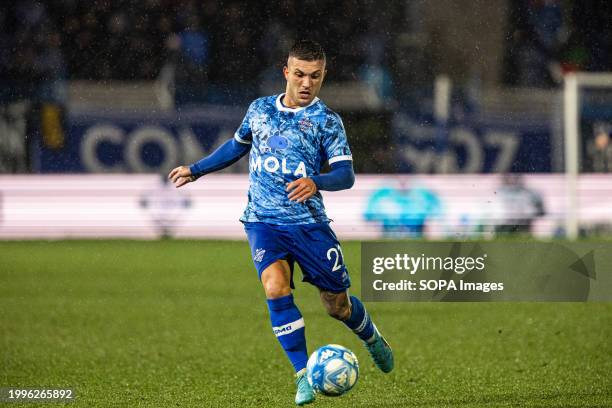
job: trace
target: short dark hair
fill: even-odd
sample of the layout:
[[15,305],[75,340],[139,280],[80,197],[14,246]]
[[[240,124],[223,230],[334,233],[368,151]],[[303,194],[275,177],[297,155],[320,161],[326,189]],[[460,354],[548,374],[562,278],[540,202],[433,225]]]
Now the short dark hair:
[[306,61],[316,61],[321,60],[325,61],[326,57],[325,52],[322,46],[318,43],[314,41],[310,40],[297,40],[291,48],[288,56],[298,59]]

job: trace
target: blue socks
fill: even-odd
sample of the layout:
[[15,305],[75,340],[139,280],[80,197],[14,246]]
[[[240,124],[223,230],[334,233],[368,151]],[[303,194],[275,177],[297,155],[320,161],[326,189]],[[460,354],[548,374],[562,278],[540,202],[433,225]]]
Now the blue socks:
[[351,313],[350,318],[342,322],[348,327],[362,340],[365,342],[371,342],[374,338],[375,329],[370,317],[361,301],[356,297],[350,295],[351,307]]
[[305,368],[308,358],[305,335],[305,328],[304,321],[300,312],[294,303],[293,294],[275,299],[267,299],[273,331],[288,357],[297,372]]
[[[305,327],[303,317],[294,302],[293,294],[279,298],[267,300],[273,331],[289,359],[297,372],[305,368],[308,358],[305,335]],[[350,295],[351,307],[351,317],[342,323],[349,327],[363,342],[371,342],[374,340],[375,328],[362,302],[356,297]]]

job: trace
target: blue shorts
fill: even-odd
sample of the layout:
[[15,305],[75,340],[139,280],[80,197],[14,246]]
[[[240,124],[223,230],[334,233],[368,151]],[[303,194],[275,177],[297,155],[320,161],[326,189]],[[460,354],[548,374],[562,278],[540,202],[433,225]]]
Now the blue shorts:
[[244,224],[251,250],[253,260],[260,279],[262,273],[266,268],[277,260],[284,259],[289,263],[291,270],[291,287],[294,288],[293,279],[294,262],[298,263],[303,275],[302,281],[310,283],[322,290],[339,293],[350,287],[350,279],[344,262],[340,245],[338,240],[328,223],[317,223],[297,225],[275,225],[258,222]]

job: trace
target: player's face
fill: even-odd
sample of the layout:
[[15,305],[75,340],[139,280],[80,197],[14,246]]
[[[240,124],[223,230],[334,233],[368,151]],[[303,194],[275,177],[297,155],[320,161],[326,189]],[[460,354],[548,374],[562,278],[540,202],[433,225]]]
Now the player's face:
[[287,66],[284,67],[284,74],[287,81],[286,94],[283,102],[289,107],[298,107],[308,106],[318,94],[321,88],[326,71],[324,60],[310,61],[301,60],[294,57],[289,57]]

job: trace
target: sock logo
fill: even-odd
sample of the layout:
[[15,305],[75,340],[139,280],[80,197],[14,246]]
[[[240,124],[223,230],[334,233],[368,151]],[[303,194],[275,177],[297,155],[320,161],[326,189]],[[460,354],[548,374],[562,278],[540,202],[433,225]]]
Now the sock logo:
[[282,326],[282,327],[278,329],[274,329],[274,333],[277,337],[278,336],[288,333],[292,331],[291,329],[292,329],[291,325],[285,325],[287,326]]
[[262,248],[257,248],[254,255],[253,260],[256,262],[261,262],[263,259],[266,250]]
[[289,334],[304,327],[304,322],[303,318],[301,318],[297,320],[286,324],[281,326],[276,326],[272,328],[275,335],[278,337]]

